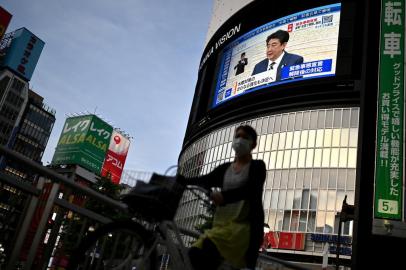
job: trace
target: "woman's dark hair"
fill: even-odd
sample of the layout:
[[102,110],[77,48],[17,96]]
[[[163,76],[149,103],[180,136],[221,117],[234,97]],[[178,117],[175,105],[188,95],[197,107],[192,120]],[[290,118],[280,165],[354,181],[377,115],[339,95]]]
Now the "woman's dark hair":
[[248,125],[241,125],[236,128],[236,132],[241,129],[252,139],[255,144],[256,144],[257,140],[257,134],[254,128]]

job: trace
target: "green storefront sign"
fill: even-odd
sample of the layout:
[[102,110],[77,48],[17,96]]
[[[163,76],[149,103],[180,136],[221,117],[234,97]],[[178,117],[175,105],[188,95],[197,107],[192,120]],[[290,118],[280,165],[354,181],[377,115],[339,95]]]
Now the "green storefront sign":
[[397,1],[382,0],[380,48],[379,82],[377,121],[377,142],[375,184],[375,205],[374,212],[376,218],[382,218],[398,220],[402,219],[402,210],[403,202],[402,198],[403,182],[403,168],[404,104],[404,41],[405,35],[404,22],[404,0]]
[[102,165],[108,148],[113,128],[95,115],[85,115],[66,119],[64,126],[51,164],[77,164],[89,170],[98,174],[101,172]]

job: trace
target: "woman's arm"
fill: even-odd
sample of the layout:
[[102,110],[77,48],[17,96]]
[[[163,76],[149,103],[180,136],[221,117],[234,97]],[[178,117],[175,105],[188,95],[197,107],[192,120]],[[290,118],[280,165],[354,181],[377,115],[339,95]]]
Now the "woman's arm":
[[212,187],[221,187],[223,183],[223,179],[226,168],[229,166],[229,163],[224,163],[215,168],[213,171],[208,174],[202,176],[194,177],[189,177],[191,178],[186,177],[184,181],[184,184],[189,185],[195,185],[200,186],[206,189],[210,189]]

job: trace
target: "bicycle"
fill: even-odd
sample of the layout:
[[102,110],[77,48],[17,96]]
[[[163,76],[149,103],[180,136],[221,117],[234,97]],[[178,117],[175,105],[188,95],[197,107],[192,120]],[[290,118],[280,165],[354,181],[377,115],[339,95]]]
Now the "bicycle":
[[[123,196],[122,201],[128,205],[132,217],[127,219],[115,221],[97,228],[93,233],[89,233],[82,241],[71,257],[69,263],[68,270],[89,269],[131,269],[144,270],[167,269],[168,265],[173,270],[192,269],[185,244],[181,236],[181,229],[183,234],[198,237],[198,234],[179,228],[173,220],[180,200],[185,189],[190,190],[207,204],[209,191],[197,186],[184,186],[178,183],[176,176],[166,176],[153,174],[149,183],[138,182],[136,186],[130,194]],[[205,197],[194,191],[199,190]]]

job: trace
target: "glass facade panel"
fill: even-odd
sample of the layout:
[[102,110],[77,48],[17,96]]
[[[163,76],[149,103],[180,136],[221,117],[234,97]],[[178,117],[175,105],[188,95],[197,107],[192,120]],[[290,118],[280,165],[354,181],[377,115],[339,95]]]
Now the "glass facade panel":
[[292,148],[299,148],[300,142],[300,133],[302,132],[298,131],[295,131],[293,134],[293,143]]
[[282,117],[281,115],[277,115],[275,118],[274,128],[274,132],[280,132],[281,121]]
[[323,233],[324,231],[324,227],[326,223],[325,222],[325,212],[323,211],[318,211],[317,213],[316,228],[316,232],[320,232]]
[[269,166],[269,162],[270,152],[265,152],[263,160],[265,164],[266,168],[270,167]]
[[270,231],[275,231],[275,222],[276,214],[276,210],[270,210],[268,215],[268,219],[267,224],[269,225],[270,229]]
[[326,209],[327,199],[327,190],[320,190],[319,192],[318,209],[319,210],[324,210]]
[[306,190],[303,190],[302,194],[301,205],[301,209],[308,209],[309,207],[309,190],[305,189]]
[[275,190],[272,190],[271,199],[270,209],[277,209],[279,190],[275,189],[277,190],[273,189]]
[[357,137],[358,133],[358,129],[356,128],[350,128],[349,131],[349,146],[352,147],[356,147],[357,145],[358,135]]
[[312,190],[310,194],[310,200],[309,209],[316,210],[317,208],[317,203],[318,191],[316,190]]
[[355,188],[356,173],[355,169],[349,169],[347,175],[346,190],[354,190]]
[[282,229],[283,217],[284,211],[282,210],[278,210],[277,212],[275,226],[276,231],[281,231]]
[[331,129],[327,129],[325,130],[324,131],[324,147],[331,147],[332,143],[332,131]]
[[279,140],[279,133],[275,133],[277,134],[273,134],[272,145],[271,150],[276,150],[279,148],[277,148]]
[[285,202],[286,198],[286,190],[280,190],[279,194],[278,205],[278,209],[284,209]]
[[334,212],[327,212],[326,215],[326,223],[325,228],[323,232],[324,233],[333,233],[334,229],[334,225],[335,219]]
[[347,167],[348,150],[347,148],[340,148],[339,151],[339,162],[338,166],[341,168],[343,168]]
[[311,147],[315,147],[316,131],[317,130],[309,130],[308,137],[308,145],[309,149]]
[[285,145],[286,133],[280,133],[279,138],[278,149],[285,149]]
[[292,209],[293,207],[294,194],[294,190],[287,190],[286,197],[286,202],[285,209]]
[[339,147],[340,145],[340,136],[341,130],[339,129],[333,129],[332,132],[332,146],[335,147]]
[[324,130],[322,129],[320,129],[316,131],[316,147],[322,147],[323,145],[324,134]]
[[288,188],[291,189],[293,189],[295,185],[296,170],[289,170],[288,184]]
[[345,189],[346,177],[346,169],[340,169],[338,170],[337,181],[337,188],[338,190],[342,189],[343,190]]
[[306,158],[306,162],[305,167],[307,168],[311,168],[313,166],[314,150],[315,149],[308,149],[307,151]]
[[264,136],[260,136],[259,140],[259,144],[258,146],[259,152],[263,152],[265,150],[266,138],[267,138],[266,135],[262,135]]
[[263,200],[264,209],[268,209],[270,205],[271,193],[271,192],[272,191],[268,190],[264,192],[264,202]]
[[299,215],[300,211],[296,210],[294,210],[293,212],[292,210],[292,215],[290,231],[296,231],[298,230],[299,220]]
[[297,150],[292,150],[291,155],[290,164],[290,168],[296,168],[297,166],[299,151]]
[[348,167],[351,168],[355,168],[356,166],[357,149],[355,148],[351,148],[347,151],[349,151],[348,156]]
[[329,148],[324,148],[322,154],[322,167],[329,167],[330,161],[330,155],[331,149]]
[[293,132],[287,132],[286,135],[286,140],[285,149],[289,149],[292,148],[293,138]]
[[285,188],[285,189],[287,188],[288,180],[288,170],[282,170],[281,173],[281,181],[280,188]]
[[316,212],[314,211],[310,211],[312,212],[309,212],[308,224],[307,228],[307,232],[315,232],[316,216]]
[[312,180],[311,185],[312,189],[315,189],[319,187],[320,177],[320,169],[313,169],[312,176]]
[[298,231],[303,232],[307,231],[306,230],[307,220],[308,215],[307,217],[307,214],[309,212],[305,211],[300,211],[300,213],[299,226]]
[[315,149],[314,156],[314,166],[315,168],[320,167],[321,167],[322,161],[322,149]]
[[272,134],[267,134],[266,136],[266,140],[265,149],[263,150],[267,151],[270,151],[271,149],[272,138]]
[[307,146],[308,134],[308,130],[303,130],[301,134],[300,143],[300,148],[306,148]]
[[304,168],[305,166],[306,150],[304,149],[300,149],[299,151],[298,162],[297,167],[300,168]]

